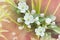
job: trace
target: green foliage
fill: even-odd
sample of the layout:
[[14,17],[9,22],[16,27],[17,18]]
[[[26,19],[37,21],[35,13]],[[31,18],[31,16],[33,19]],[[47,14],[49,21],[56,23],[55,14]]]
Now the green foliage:
[[50,33],[46,33],[45,36],[40,39],[41,40],[51,40],[51,34]]
[[45,18],[40,17],[39,20],[40,22],[44,22],[45,20]]
[[59,34],[60,34],[60,27],[56,27],[52,29],[54,30],[52,31],[54,31]]

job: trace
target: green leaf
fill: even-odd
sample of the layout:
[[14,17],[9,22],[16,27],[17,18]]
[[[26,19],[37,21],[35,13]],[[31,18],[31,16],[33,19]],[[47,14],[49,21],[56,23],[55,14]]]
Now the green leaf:
[[39,21],[42,22],[46,19],[45,18],[41,18],[40,16]]
[[59,34],[60,34],[60,28],[58,27],[54,28],[53,31],[54,31]]
[[49,33],[45,33],[45,36],[40,39],[41,40],[51,40],[51,34]]

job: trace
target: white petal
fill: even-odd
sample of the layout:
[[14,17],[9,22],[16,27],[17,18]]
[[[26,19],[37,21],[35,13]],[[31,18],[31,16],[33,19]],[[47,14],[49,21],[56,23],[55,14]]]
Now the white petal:
[[57,23],[53,22],[50,24],[54,25]]
[[22,13],[23,13],[27,12],[24,10],[19,11]]
[[26,26],[27,25],[30,25],[30,21],[25,21]]
[[35,24],[40,25],[40,22],[38,21],[35,22],[37,23]]
[[44,35],[44,31],[42,34],[41,32],[41,37],[45,36]]
[[38,21],[39,19],[39,17],[36,17],[35,20]]
[[53,20],[51,21],[55,21],[56,19],[56,17],[54,16],[49,17]]
[[24,1],[20,2],[19,1],[18,6],[22,5],[26,5],[26,2],[22,2]]
[[28,20],[29,16],[29,13],[26,13],[24,17],[24,20]]
[[19,18],[18,17],[17,22],[21,23],[19,22],[22,22],[22,20],[23,19]]
[[35,29],[36,36],[37,35],[42,37],[43,35],[44,37],[45,28],[41,27],[39,27]]
[[27,2],[19,2],[18,5],[18,9],[19,9],[21,13],[25,13],[29,8],[27,4],[25,3]]
[[29,8],[26,4],[26,9],[24,10],[28,10]]
[[35,14],[36,12],[37,11],[33,10],[32,9],[31,14]]
[[42,13],[41,12],[40,17],[44,17],[44,13]]
[[45,22],[48,24],[50,24],[52,20],[50,18],[46,18]]

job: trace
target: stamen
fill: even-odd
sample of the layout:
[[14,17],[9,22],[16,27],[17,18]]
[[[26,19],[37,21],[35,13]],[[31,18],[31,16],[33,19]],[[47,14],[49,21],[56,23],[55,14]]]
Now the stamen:
[[51,0],[49,0],[47,5],[44,11],[45,15],[51,2]]
[[57,7],[53,13],[53,15],[55,15],[60,6],[60,2]]

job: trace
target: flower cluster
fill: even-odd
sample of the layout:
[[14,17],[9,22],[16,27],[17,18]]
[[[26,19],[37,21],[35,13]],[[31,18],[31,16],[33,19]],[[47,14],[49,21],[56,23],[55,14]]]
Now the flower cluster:
[[22,2],[24,1],[18,3],[18,9],[19,9],[21,13],[25,13],[29,8],[27,4],[25,3],[27,2]]
[[[37,14],[36,10],[33,9],[33,10],[30,11],[28,10],[29,8],[28,5],[26,4],[26,2],[20,2],[18,3],[18,8],[20,10],[20,14],[22,14],[23,15],[24,14],[24,16],[20,18],[17,19],[17,22],[21,23],[22,21],[23,25],[27,26],[27,28],[32,29],[32,27],[36,28],[34,30],[37,36],[40,36],[43,37],[45,34],[47,30],[47,29],[53,29],[53,28],[56,28],[56,24],[55,24],[56,17],[54,15],[49,15],[49,16],[47,16],[44,13]],[[19,29],[25,28],[24,27],[19,27]],[[35,25],[33,26],[33,25]],[[35,26],[35,27],[34,26]]]

